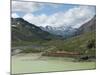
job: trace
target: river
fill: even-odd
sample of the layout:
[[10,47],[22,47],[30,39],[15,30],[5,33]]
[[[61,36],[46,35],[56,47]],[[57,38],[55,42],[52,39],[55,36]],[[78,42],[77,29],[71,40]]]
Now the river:
[[12,56],[12,62],[11,60],[12,64],[12,68],[11,66],[12,70],[12,74],[26,73],[30,73],[45,72],[60,71],[79,70],[94,69],[95,69],[95,67],[96,63],[94,62],[73,62],[74,59],[73,58],[61,57],[52,57],[42,56],[38,53],[33,53],[35,54],[31,53],[27,54],[23,53],[25,54],[19,54]]

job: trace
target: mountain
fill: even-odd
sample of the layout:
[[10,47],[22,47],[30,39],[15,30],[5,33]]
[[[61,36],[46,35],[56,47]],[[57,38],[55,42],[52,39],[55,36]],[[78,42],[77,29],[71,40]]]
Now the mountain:
[[[95,15],[92,19],[82,25],[78,28],[77,28],[75,33],[78,33],[73,35],[75,36],[73,36],[67,39],[61,40],[56,40],[51,42],[51,41],[47,43],[47,45],[51,45],[56,46],[52,51],[51,49],[51,53],[50,55],[50,51],[48,51],[49,57],[51,55],[52,57],[53,53],[52,55],[53,51],[57,52],[57,51],[61,52],[59,51],[75,52],[79,52],[81,54],[77,56],[76,57],[79,58],[85,56],[91,57],[94,58],[96,57],[96,17]],[[63,56],[61,55],[59,54],[59,56]],[[72,56],[75,57],[74,55]]]
[[94,16],[91,20],[85,23],[78,28],[77,34],[82,34],[88,32],[95,31],[96,29],[96,16]]
[[78,28],[74,28],[71,26],[64,25],[59,27],[55,27],[49,26],[48,25],[44,27],[40,26],[41,29],[55,35],[59,35],[65,38],[69,38],[83,33],[88,32],[95,31],[96,27],[96,16],[94,16],[91,20],[85,23]]
[[[46,45],[47,45],[51,46],[49,45],[57,46],[55,48],[50,51],[47,52],[52,56],[53,55],[48,52],[51,52],[52,53],[56,51],[61,51],[74,52],[78,52],[81,54],[77,56],[79,57],[84,56],[95,56],[96,48],[96,43],[95,45],[96,41],[96,40],[95,36],[96,38],[95,31],[91,32],[90,32],[80,35],[76,36],[63,40],[54,40],[47,43]],[[74,58],[74,55],[70,56],[72,57],[73,56]],[[59,56],[63,56],[61,55],[59,54]]]
[[46,31],[42,30],[38,27],[35,25],[28,22],[21,18],[11,18],[11,26],[12,32],[11,30],[12,37],[11,35],[12,39],[12,42],[14,42],[18,41],[16,42],[21,41],[36,41],[39,40],[37,41],[42,40],[48,40],[55,39],[58,37],[54,35],[53,35]]
[[[94,16],[91,20],[85,23],[78,28],[76,29],[77,35],[74,34],[74,36],[64,40],[57,40],[50,42],[47,43],[47,45],[51,45],[56,46],[51,52],[55,51],[54,50],[58,51],[62,50],[61,51],[73,52],[77,52],[81,53],[80,56],[88,56],[95,57],[96,47],[96,31],[95,33],[96,29],[96,16]],[[56,48],[58,49],[55,49]]]
[[73,35],[76,30],[77,29],[70,27],[72,26],[68,26],[64,25],[66,26],[55,27],[49,26],[48,25],[44,27],[41,26],[40,28],[45,31],[47,31],[52,34],[57,35],[59,35],[63,37],[69,37]]

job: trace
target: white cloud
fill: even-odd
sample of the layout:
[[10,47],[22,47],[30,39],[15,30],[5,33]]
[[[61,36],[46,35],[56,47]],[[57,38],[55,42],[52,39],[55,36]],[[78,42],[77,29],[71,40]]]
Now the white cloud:
[[26,2],[16,1],[12,1],[12,12],[16,12],[27,13],[31,13],[35,11],[40,10],[38,9],[42,6],[38,3],[32,2]]
[[14,18],[18,18],[20,16],[18,14],[14,13],[13,12],[11,16]]
[[12,3],[12,12],[16,12],[25,13],[23,14],[28,13],[32,13],[38,10],[42,9],[42,7],[45,7],[43,6],[48,5],[55,8],[59,7],[61,4],[60,5],[55,3],[47,3],[37,2],[33,2],[29,1],[31,2],[23,1],[19,1],[13,0]]
[[43,25],[45,24],[42,24],[46,22],[46,18],[47,20],[48,18],[49,17],[44,14],[37,16],[32,15],[34,14],[29,13],[27,14],[23,17],[23,18],[31,23],[35,24],[39,26]]
[[44,14],[38,15],[37,16],[30,13],[27,13],[26,16],[25,14],[23,18],[31,23],[35,24],[39,26],[44,26],[48,25],[52,26],[56,27],[54,26],[58,27],[64,25],[68,25],[66,26],[72,25],[74,27],[78,27],[82,24],[90,20],[95,14],[95,7],[91,6],[77,6],[79,7],[75,7],[68,10],[64,12],[58,12],[54,14],[50,15],[49,16]]

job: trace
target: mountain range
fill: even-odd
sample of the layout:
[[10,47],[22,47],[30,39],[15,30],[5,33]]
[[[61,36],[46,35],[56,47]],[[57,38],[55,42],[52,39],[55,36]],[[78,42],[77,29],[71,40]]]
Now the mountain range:
[[65,38],[70,37],[71,37],[81,34],[88,32],[94,31],[96,28],[96,16],[94,16],[91,20],[85,23],[78,28],[77,29],[75,28],[70,27],[72,26],[67,27],[69,26],[55,27],[48,26],[44,27],[41,26],[39,27],[34,24],[32,24],[28,22],[21,18],[11,18],[11,29],[12,27],[11,35],[12,33],[11,37],[13,42],[16,41],[31,41],[48,40],[57,39],[61,39],[63,37],[67,37]]
[[65,26],[56,27],[48,26],[48,25],[44,27],[40,26],[41,29],[55,35],[59,35],[66,38],[71,37],[75,35],[80,34],[87,32],[92,31],[96,29],[96,17],[95,15],[92,19],[82,25],[78,28],[74,28],[71,26],[63,25]]
[[48,40],[55,39],[57,36],[54,35],[49,33],[49,32],[41,30],[40,28],[35,25],[28,22],[21,18],[11,18],[11,24],[12,32],[11,30],[12,37],[11,35],[13,43],[15,41],[30,41],[43,40]]
[[50,26],[46,26],[44,27],[40,26],[41,29],[55,35],[58,35],[64,37],[68,37],[72,36],[77,29],[75,28],[70,27],[72,26],[68,26],[64,25],[66,26],[54,27]]
[[[96,29],[96,17],[95,15],[92,19],[87,22],[83,24],[78,28],[76,29],[69,26],[69,27],[64,26],[60,27],[53,27],[49,26],[43,27],[38,27],[37,25],[33,24],[32,24],[21,18],[11,18],[11,37],[12,43],[11,41],[12,47],[19,48],[18,46],[25,48],[24,47],[26,48],[22,50],[23,54],[24,52],[28,53],[39,52],[44,52],[46,50],[45,54],[46,53],[47,55],[50,51],[51,52],[51,56],[53,52],[58,51],[56,52],[61,51],[74,52],[78,52],[82,54],[79,56],[88,56],[95,57],[96,53],[95,54],[96,46],[96,31],[95,33]],[[33,49],[33,46],[37,46],[37,47],[41,46],[45,47],[43,49],[39,48],[40,49]],[[32,45],[32,49],[31,47]],[[60,54],[59,56],[61,56]]]

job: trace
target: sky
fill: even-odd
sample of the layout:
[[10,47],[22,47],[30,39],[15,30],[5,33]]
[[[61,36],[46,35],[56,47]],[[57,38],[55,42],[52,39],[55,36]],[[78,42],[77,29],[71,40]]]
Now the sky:
[[93,17],[96,13],[96,7],[91,5],[82,5],[66,4],[61,4],[47,3],[31,2],[25,1],[27,2],[23,1],[12,1],[12,17],[15,18],[22,18],[27,21],[38,26],[43,26],[43,27],[48,25],[49,26],[56,27],[67,26],[71,26],[75,28],[78,28],[79,27],[86,22],[92,19]]

